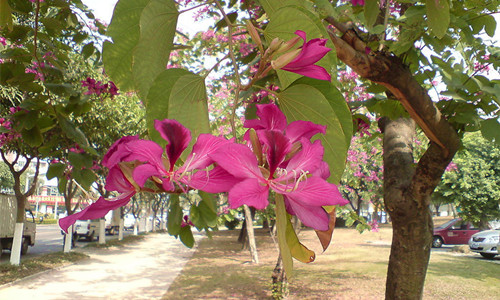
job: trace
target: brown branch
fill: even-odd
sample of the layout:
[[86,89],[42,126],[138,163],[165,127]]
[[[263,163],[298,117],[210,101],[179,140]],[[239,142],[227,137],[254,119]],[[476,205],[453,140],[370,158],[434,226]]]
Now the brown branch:
[[366,45],[354,31],[348,29],[345,25],[338,22],[332,16],[324,19],[344,34],[340,39],[334,32],[329,31],[330,37],[336,49],[338,58],[344,62],[362,77],[384,86],[393,93],[410,115],[422,129],[428,138],[442,149],[442,158],[452,157],[459,147],[460,143],[457,133],[441,114],[437,107],[427,93],[413,77],[408,68],[403,64],[399,58],[385,53],[375,52],[366,53]]

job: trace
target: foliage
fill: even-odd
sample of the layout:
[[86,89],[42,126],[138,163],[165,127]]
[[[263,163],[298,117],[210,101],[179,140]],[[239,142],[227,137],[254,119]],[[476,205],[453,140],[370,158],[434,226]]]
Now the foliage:
[[440,196],[446,198],[455,203],[460,216],[465,219],[480,225],[485,226],[488,221],[494,220],[500,218],[500,167],[498,163],[500,156],[500,147],[496,144],[488,141],[483,138],[477,133],[469,134],[464,137],[464,149],[458,153],[454,161],[456,168],[452,171],[446,172],[444,176],[441,184],[436,192]]

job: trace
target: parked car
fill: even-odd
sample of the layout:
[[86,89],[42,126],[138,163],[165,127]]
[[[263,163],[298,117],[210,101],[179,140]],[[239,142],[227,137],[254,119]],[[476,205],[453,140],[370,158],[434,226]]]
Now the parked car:
[[491,259],[493,258],[500,253],[498,251],[500,236],[500,229],[495,230],[487,230],[479,232],[473,235],[468,242],[470,250],[477,253],[481,254],[484,258]]
[[432,247],[438,248],[445,244],[467,244],[472,235],[479,232],[479,228],[478,228],[471,223],[466,222],[459,218],[449,221],[438,227],[434,228]]
[[99,235],[99,221],[98,219],[96,220],[77,220],[75,223],[75,233],[74,235],[77,240],[80,239],[84,238],[88,241],[93,241],[94,237],[98,237]]

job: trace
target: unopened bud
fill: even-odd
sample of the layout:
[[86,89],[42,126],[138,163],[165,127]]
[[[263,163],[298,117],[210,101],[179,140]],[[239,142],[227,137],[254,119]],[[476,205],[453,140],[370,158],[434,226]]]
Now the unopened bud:
[[258,49],[262,49],[262,42],[260,38],[260,36],[257,30],[253,24],[249,21],[247,21],[246,24],[247,30],[252,39],[257,45],[260,48]]
[[280,48],[281,44],[282,46],[283,41],[278,38],[274,38],[271,42],[268,48],[268,51],[272,53],[273,52]]
[[250,141],[252,145],[253,151],[256,156],[258,160],[259,165],[261,165],[263,162],[262,147],[255,130],[252,128],[250,129],[249,130],[249,135]]
[[277,49],[276,54],[284,53],[290,50],[295,47],[295,46],[301,39],[301,37],[297,36],[290,40],[281,44],[281,46]]
[[280,69],[284,67],[290,63],[292,61],[300,54],[301,50],[302,49],[297,49],[290,52],[284,54],[279,57],[275,60],[271,61],[271,65],[275,70]]

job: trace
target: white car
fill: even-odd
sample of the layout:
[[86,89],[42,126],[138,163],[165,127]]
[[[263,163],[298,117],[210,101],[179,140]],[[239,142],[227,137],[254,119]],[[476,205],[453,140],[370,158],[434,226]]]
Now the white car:
[[468,242],[470,250],[480,254],[484,257],[490,259],[494,258],[495,256],[499,254],[498,249],[499,242],[500,228],[495,230],[487,230],[479,232],[473,235]]
[[76,240],[83,238],[84,238],[88,241],[93,241],[94,238],[99,236],[99,220],[77,220],[75,223],[75,234]]

